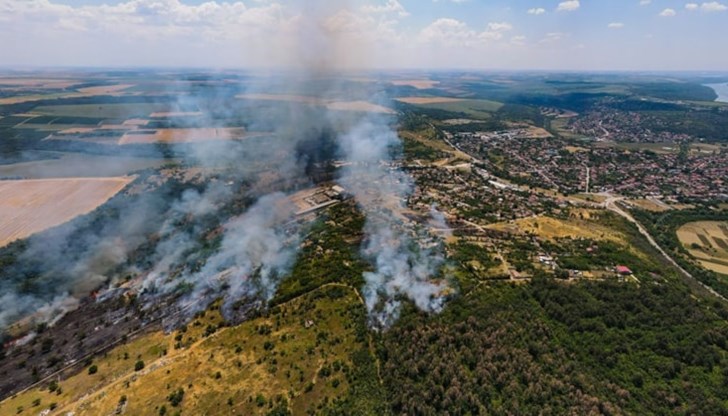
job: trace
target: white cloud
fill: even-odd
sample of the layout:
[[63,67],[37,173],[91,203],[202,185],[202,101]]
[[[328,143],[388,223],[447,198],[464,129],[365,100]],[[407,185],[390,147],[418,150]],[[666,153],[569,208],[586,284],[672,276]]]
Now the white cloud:
[[513,26],[509,23],[505,22],[492,22],[487,25],[489,31],[499,32],[503,32],[512,30]]
[[659,16],[664,17],[671,17],[676,15],[676,11],[675,10],[670,8],[665,8],[661,13],[660,11]]
[[611,22],[613,23],[609,23],[607,27],[611,29],[620,29],[624,27],[624,23],[618,22]]
[[651,0],[640,0],[640,3],[638,3],[642,6],[645,6],[651,4]]
[[481,32],[472,29],[465,23],[456,19],[446,18],[442,18],[435,21],[420,32],[420,40],[429,43],[436,43],[454,46],[469,46],[484,42],[501,40],[505,33],[510,31],[514,28],[509,22],[494,22],[488,23],[485,30]]
[[700,9],[701,11],[708,12],[717,12],[724,11],[728,10],[728,6],[725,5],[716,1],[712,1],[714,2],[705,2],[701,4]]
[[568,36],[569,35],[564,33],[558,32],[550,32],[552,33],[547,33],[544,38],[543,38],[538,42],[544,44],[555,43],[559,41]]
[[450,18],[441,18],[436,20],[420,32],[420,39],[425,42],[431,42],[449,44],[463,43],[461,44],[470,43],[477,33],[470,29],[466,23]]
[[699,7],[700,6],[696,3],[688,3],[685,5],[685,9],[690,10],[690,11],[697,10]]
[[526,36],[520,35],[516,36],[513,36],[510,41],[511,44],[520,46],[525,45],[526,41]]
[[541,15],[545,13],[547,11],[543,8],[539,8],[534,8],[528,9],[527,13],[533,15]]
[[566,1],[560,2],[557,8],[557,11],[574,11],[580,8],[580,1],[578,0],[570,0]]
[[409,14],[401,4],[398,0],[387,0],[386,4],[376,6],[374,5],[366,5],[361,8],[366,13],[396,13],[398,16],[403,17],[409,16]]

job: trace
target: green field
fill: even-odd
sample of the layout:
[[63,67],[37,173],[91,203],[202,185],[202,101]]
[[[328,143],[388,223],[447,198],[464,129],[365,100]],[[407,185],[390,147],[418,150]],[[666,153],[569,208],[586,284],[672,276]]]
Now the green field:
[[122,176],[140,170],[158,167],[169,161],[163,159],[151,158],[107,156],[74,153],[48,152],[37,152],[37,157],[43,160],[36,160],[12,164],[0,165],[0,178],[20,178],[34,179],[58,177],[91,177]]
[[420,107],[432,109],[436,109],[456,113],[462,113],[474,119],[487,119],[491,117],[493,113],[502,108],[503,104],[499,102],[487,100],[463,100],[463,101],[436,103],[417,105]]

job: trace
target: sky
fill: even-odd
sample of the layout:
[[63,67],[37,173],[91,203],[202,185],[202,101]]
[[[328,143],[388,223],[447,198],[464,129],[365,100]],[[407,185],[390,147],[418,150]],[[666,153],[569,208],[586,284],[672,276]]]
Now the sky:
[[728,71],[728,0],[700,2],[677,0],[262,0],[0,0],[0,67],[157,67],[260,68],[320,65],[334,68],[381,69],[583,70],[697,70]]

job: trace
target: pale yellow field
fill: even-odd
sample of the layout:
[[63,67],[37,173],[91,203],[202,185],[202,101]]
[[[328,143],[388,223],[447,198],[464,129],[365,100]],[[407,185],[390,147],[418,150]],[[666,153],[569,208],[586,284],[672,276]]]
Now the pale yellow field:
[[409,104],[421,105],[430,104],[444,103],[457,102],[464,101],[464,99],[451,98],[447,97],[400,97],[395,100]]
[[591,222],[577,219],[566,221],[544,216],[525,218],[511,222],[491,224],[487,228],[516,233],[531,233],[548,239],[567,238],[587,238],[597,240],[607,240],[619,243],[624,241],[624,236],[610,229]]
[[427,79],[413,79],[411,80],[397,80],[391,81],[391,84],[398,86],[411,86],[418,89],[427,89],[432,88],[440,83],[439,81],[435,81]]
[[584,152],[588,151],[588,149],[583,147],[571,146],[568,146],[564,147],[564,149],[571,153],[575,153]]
[[5,86],[11,85],[14,86],[31,87],[54,88],[67,88],[79,83],[79,80],[40,78],[26,78],[0,77],[0,85]]
[[135,86],[135,84],[117,84],[115,85],[111,85],[91,87],[84,88],[78,89],[78,91],[85,94],[98,95],[104,95],[117,93],[121,91]]
[[139,132],[125,133],[118,143],[119,145],[132,144],[161,143],[183,143],[239,139],[245,137],[245,130],[238,128],[189,128],[185,129],[161,129],[149,130],[147,135]]
[[297,102],[310,104],[315,105],[319,105],[325,102],[321,99],[316,97],[310,96],[293,95],[275,94],[261,94],[245,94],[237,95],[236,98],[242,99],[253,100],[276,101],[280,101]]
[[78,216],[90,212],[120,191],[135,178],[131,177],[113,177],[111,178],[73,178],[26,180],[0,181],[0,246],[4,246],[15,240],[28,237],[33,234],[66,222]]
[[235,97],[242,99],[254,100],[277,101],[294,102],[326,107],[328,110],[345,111],[351,111],[392,114],[395,113],[392,109],[361,100],[357,101],[340,101],[311,96],[267,94],[243,94]]
[[332,102],[327,104],[326,106],[329,110],[346,111],[352,111],[374,113],[393,114],[396,112],[389,108],[364,101],[341,101],[337,102]]
[[530,126],[526,131],[525,137],[528,138],[532,138],[536,139],[541,138],[550,138],[553,136],[548,131],[543,128],[532,126]]
[[648,211],[657,212],[662,212],[672,209],[667,204],[661,203],[654,200],[648,199],[636,199],[632,200],[629,200],[628,203],[637,207]]
[[[124,90],[134,86],[130,84],[120,84],[116,85],[92,87],[79,89],[78,92],[63,92],[44,94],[22,95],[0,99],[0,105],[8,105],[58,98],[74,98],[91,97],[101,95],[111,95],[118,96],[127,94]],[[46,87],[61,88],[67,88],[79,82],[66,82],[62,84],[51,84]]]
[[684,225],[677,230],[677,235],[680,241],[693,257],[694,257],[707,269],[723,274],[728,275],[728,222],[706,221],[692,222]]

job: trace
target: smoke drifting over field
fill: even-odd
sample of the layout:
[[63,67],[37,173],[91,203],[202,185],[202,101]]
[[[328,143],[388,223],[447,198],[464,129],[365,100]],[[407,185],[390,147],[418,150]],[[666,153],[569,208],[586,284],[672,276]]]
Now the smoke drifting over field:
[[[396,320],[403,299],[409,299],[422,310],[436,313],[442,309],[446,283],[433,280],[445,260],[437,248],[422,249],[416,230],[404,219],[405,201],[414,186],[410,177],[390,164],[400,142],[389,118],[381,115],[327,110],[321,105],[280,104],[278,110],[267,112],[253,107],[245,109],[261,117],[248,123],[249,130],[272,126],[274,141],[223,142],[181,147],[184,159],[203,168],[223,169],[235,186],[216,179],[176,194],[171,190],[114,199],[103,209],[112,212],[105,223],[90,224],[91,218],[43,234],[43,238],[31,238],[17,268],[5,272],[14,278],[0,281],[0,331],[17,318],[40,311],[51,317],[64,308],[75,306],[75,299],[105,284],[116,284],[121,272],[136,276],[141,301],[152,307],[161,299],[175,298],[186,319],[221,298],[224,316],[228,317],[243,303],[254,306],[271,299],[295,261],[302,231],[291,224],[295,211],[286,195],[274,190],[302,184],[310,165],[338,156],[342,157],[349,165],[340,172],[339,181],[351,193],[366,216],[361,254],[374,269],[364,275],[366,283],[362,289],[373,326],[386,327]],[[340,49],[337,31],[330,29],[326,21],[339,10],[331,10],[330,2],[316,2],[296,19],[295,45],[290,52],[292,70],[245,85],[244,93],[279,91],[310,96],[314,102],[331,98],[358,100],[362,97],[344,97],[335,73],[341,63],[356,62],[368,51]],[[175,110],[206,109],[193,125],[215,126],[226,118],[235,118],[240,108],[227,108],[228,96],[197,96],[195,90],[180,94]],[[213,246],[206,246],[206,233],[218,221],[222,235]],[[249,201],[242,215],[228,208],[240,198],[240,191]],[[150,243],[150,235],[154,237],[148,258],[138,261],[138,252]],[[275,171],[276,186],[257,170]],[[444,220],[436,210],[431,214],[435,222]],[[376,91],[366,98],[382,102]],[[132,263],[134,270],[119,268]]]

